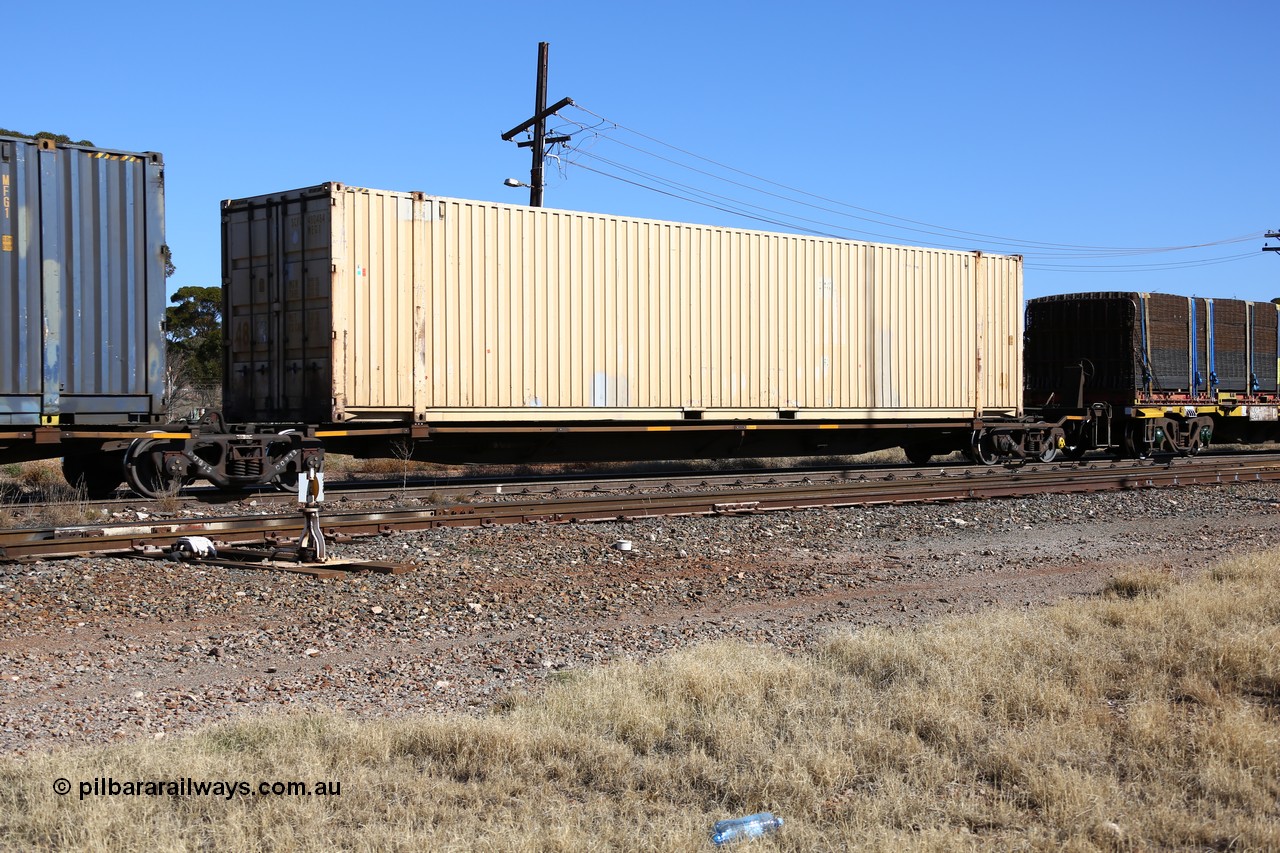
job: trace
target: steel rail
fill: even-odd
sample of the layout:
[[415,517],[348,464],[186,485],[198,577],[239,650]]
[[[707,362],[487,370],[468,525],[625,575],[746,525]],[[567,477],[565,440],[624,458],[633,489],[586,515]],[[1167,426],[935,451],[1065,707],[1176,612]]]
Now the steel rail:
[[[429,508],[346,513],[328,516],[321,523],[326,537],[338,543],[356,537],[451,526],[469,527],[542,522],[550,523],[631,520],[665,516],[726,515],[825,507],[951,501],[1200,485],[1221,485],[1280,480],[1280,462],[1201,458],[1172,460],[1164,463],[1086,464],[1079,467],[998,469],[992,468],[935,469],[902,476],[892,474],[876,479],[863,477],[836,482],[692,492],[573,496],[547,500],[445,505]],[[59,557],[93,554],[128,554],[146,546],[168,546],[182,536],[199,535],[229,544],[276,544],[296,536],[302,527],[299,515],[293,513],[246,517],[80,526],[48,530],[0,530],[0,559]]]
[[[915,466],[906,465],[802,466],[783,470],[741,469],[710,471],[629,472],[618,474],[590,473],[528,476],[470,475],[455,478],[434,476],[410,476],[406,482],[391,480],[334,480],[325,484],[331,497],[349,501],[423,500],[458,499],[467,497],[509,499],[542,494],[632,492],[649,489],[681,489],[773,485],[809,482],[833,482],[888,476],[916,477],[918,473],[928,477],[968,470],[983,471],[983,467],[962,462],[953,465]],[[185,492],[178,499],[183,507],[256,501],[260,504],[288,504],[296,502],[296,495],[274,490],[261,490],[226,492],[209,486]],[[1034,463],[1023,470],[1053,470],[1101,465],[1166,464],[1097,458],[1078,463]],[[119,506],[153,511],[158,502],[137,496],[94,501],[97,507]],[[1198,457],[1280,463],[1280,453],[1250,453]],[[60,502],[21,502],[20,506],[34,511]],[[1173,458],[1175,464],[1187,461]]]

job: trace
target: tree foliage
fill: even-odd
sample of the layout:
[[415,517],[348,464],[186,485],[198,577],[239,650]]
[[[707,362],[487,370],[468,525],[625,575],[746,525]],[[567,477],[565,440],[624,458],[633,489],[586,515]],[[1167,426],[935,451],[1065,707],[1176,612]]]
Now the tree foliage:
[[34,134],[27,134],[17,131],[4,129],[0,128],[0,136],[8,136],[29,139],[50,139],[57,143],[66,144],[72,144],[93,147],[94,143],[86,139],[74,141],[67,134],[57,134],[47,131],[41,131]]
[[217,287],[185,286],[177,290],[169,299],[173,304],[166,309],[166,335],[170,360],[183,363],[186,376],[192,384],[203,385],[218,384],[221,380],[223,340],[221,321],[222,291]]

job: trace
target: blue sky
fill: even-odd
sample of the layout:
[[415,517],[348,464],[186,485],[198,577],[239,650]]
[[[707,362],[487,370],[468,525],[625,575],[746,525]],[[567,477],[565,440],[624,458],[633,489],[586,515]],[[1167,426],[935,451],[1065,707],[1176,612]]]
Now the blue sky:
[[[569,109],[557,126],[575,137],[548,165],[547,206],[775,230],[811,230],[859,239],[1025,253],[1027,296],[1095,290],[1141,290],[1266,300],[1280,295],[1280,253],[1262,253],[1262,231],[1280,229],[1280,136],[1274,8],[1261,2],[1065,3],[650,2],[644,3],[229,3],[219,4],[19,5],[6,12],[8,84],[0,126],[31,133],[48,129],[117,149],[161,151],[166,160],[167,234],[179,270],[170,287],[219,284],[219,201],[326,182],[524,203],[528,191],[503,187],[506,176],[529,181],[529,153],[498,137],[532,112],[537,42],[550,41],[550,102],[568,95],[589,111]],[[714,209],[676,198],[714,192]],[[601,171],[664,189],[666,195],[600,175]],[[1242,239],[1196,249],[1132,252]]]

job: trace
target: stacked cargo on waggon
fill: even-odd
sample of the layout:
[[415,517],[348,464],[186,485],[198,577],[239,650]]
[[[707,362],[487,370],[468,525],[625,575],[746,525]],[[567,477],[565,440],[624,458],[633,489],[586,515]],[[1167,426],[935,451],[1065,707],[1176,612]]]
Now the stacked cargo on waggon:
[[[112,433],[164,421],[165,347],[163,329],[165,302],[165,260],[163,158],[155,152],[129,152],[0,135],[0,336],[0,456],[9,461],[65,456],[68,477],[74,480],[99,467],[99,455]],[[118,470],[122,445],[115,445],[115,465]]]
[[224,406],[229,419],[315,424],[327,447],[359,453],[386,453],[386,443],[410,441],[414,458],[442,461],[656,458],[837,454],[903,445],[915,459],[970,446],[976,425],[1021,417],[1022,258],[659,221],[326,184],[225,202],[222,208],[223,267],[228,348]]
[[1027,307],[1025,357],[1027,404],[1048,417],[1069,409],[1079,410],[1068,431],[1071,447],[1080,449],[1116,445],[1127,454],[1140,456],[1163,450],[1196,453],[1214,441],[1274,441],[1280,388],[1277,383],[1278,309],[1275,303],[1130,292],[1101,292],[1031,299]]

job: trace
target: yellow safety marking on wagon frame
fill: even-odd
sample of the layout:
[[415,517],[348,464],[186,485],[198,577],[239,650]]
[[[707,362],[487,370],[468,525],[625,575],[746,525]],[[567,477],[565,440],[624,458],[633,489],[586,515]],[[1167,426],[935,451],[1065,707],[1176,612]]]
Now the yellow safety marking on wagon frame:
[[126,162],[138,162],[141,158],[127,155],[115,155],[102,152],[96,152],[90,155],[90,156],[96,159],[101,159],[114,160]]
[[58,425],[60,422],[60,414],[55,414],[53,415],[42,415],[40,419],[42,425]]
[[817,427],[820,429],[839,429],[841,425],[835,424],[821,424]]
[[672,427],[670,426],[648,426],[645,430],[653,432],[662,431],[671,431]]

